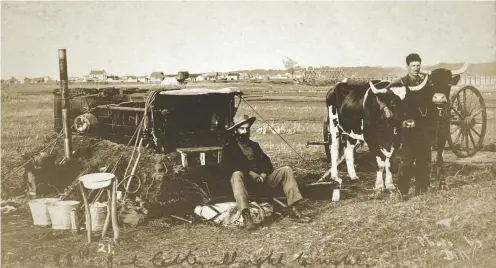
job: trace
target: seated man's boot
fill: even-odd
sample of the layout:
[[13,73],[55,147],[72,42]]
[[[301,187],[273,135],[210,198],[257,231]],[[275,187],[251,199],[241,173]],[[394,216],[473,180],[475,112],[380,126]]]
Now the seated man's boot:
[[291,206],[287,209],[289,209],[289,215],[290,217],[298,222],[304,223],[308,223],[311,221],[310,217],[306,216],[304,216],[295,206]]
[[241,214],[243,218],[244,224],[244,228],[247,230],[252,230],[256,228],[256,226],[253,221],[250,212],[248,208],[242,210]]

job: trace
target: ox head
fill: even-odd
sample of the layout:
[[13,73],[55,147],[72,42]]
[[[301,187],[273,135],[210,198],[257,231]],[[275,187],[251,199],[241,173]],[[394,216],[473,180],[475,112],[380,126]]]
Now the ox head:
[[406,96],[406,88],[394,86],[389,82],[374,80],[369,83],[370,89],[374,95],[389,108],[393,115],[390,119],[385,121],[391,121],[387,123],[395,127],[402,122],[405,113],[404,106],[403,102]]
[[460,74],[464,73],[468,68],[468,64],[464,63],[462,67],[456,70],[451,70],[443,68],[436,69],[432,71],[420,70],[420,72],[424,74],[429,78],[428,85],[429,89],[432,93],[432,103],[440,110],[444,108],[448,103],[449,98],[450,94],[451,86],[458,84],[460,78]]
[[441,68],[430,71],[420,70],[425,76],[421,84],[416,86],[409,86],[402,84],[400,87],[406,88],[406,96],[404,100],[405,108],[405,118],[409,118],[404,122],[403,127],[410,128],[415,127],[415,120],[416,120],[431,114],[442,115],[447,110],[451,87],[452,85],[456,85],[460,79],[460,74],[466,71],[469,65],[465,64],[458,70],[450,70]]

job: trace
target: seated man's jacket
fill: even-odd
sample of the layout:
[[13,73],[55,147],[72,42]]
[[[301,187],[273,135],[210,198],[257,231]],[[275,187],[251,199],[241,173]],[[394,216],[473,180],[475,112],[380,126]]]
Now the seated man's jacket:
[[258,143],[250,140],[244,143],[244,149],[241,148],[236,139],[232,139],[224,148],[223,157],[223,164],[225,171],[231,174],[236,171],[242,172],[247,175],[250,170],[258,174],[265,173],[268,175],[272,173],[274,169],[271,161],[269,157],[265,154],[261,148]]

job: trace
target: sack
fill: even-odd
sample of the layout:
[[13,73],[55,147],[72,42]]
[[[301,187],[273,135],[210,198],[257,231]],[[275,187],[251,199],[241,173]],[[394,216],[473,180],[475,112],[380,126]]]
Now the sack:
[[[197,206],[194,211],[197,215],[203,218],[216,224],[221,225],[227,227],[237,227],[244,226],[244,223],[242,215],[235,202],[227,202],[223,203],[219,203],[211,205],[205,205]],[[259,204],[255,202],[251,202],[249,205],[249,208],[252,219],[255,224],[259,224],[268,218],[273,215],[273,208],[271,204],[265,203]]]
[[139,206],[135,206],[127,204],[123,205],[118,213],[118,221],[122,226],[129,227],[135,227],[145,222],[146,220],[147,213],[147,209],[144,208]]

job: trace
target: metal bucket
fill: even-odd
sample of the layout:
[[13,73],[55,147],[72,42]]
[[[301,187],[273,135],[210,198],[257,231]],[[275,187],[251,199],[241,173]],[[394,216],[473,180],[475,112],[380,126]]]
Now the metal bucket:
[[78,212],[78,207],[80,203],[79,201],[59,201],[55,202],[49,202],[47,205],[48,210],[52,224],[52,229],[65,230],[70,229],[77,230],[79,224],[78,215],[77,210]]
[[43,226],[49,226],[52,224],[50,218],[50,216],[48,212],[47,205],[48,202],[55,202],[59,200],[58,198],[41,198],[39,199],[35,199],[29,202],[29,208],[30,206],[31,213],[33,220],[34,225]]
[[92,231],[99,231],[103,230],[103,228],[107,214],[107,203],[105,203],[95,202],[94,204],[90,204],[90,211],[91,217]]

